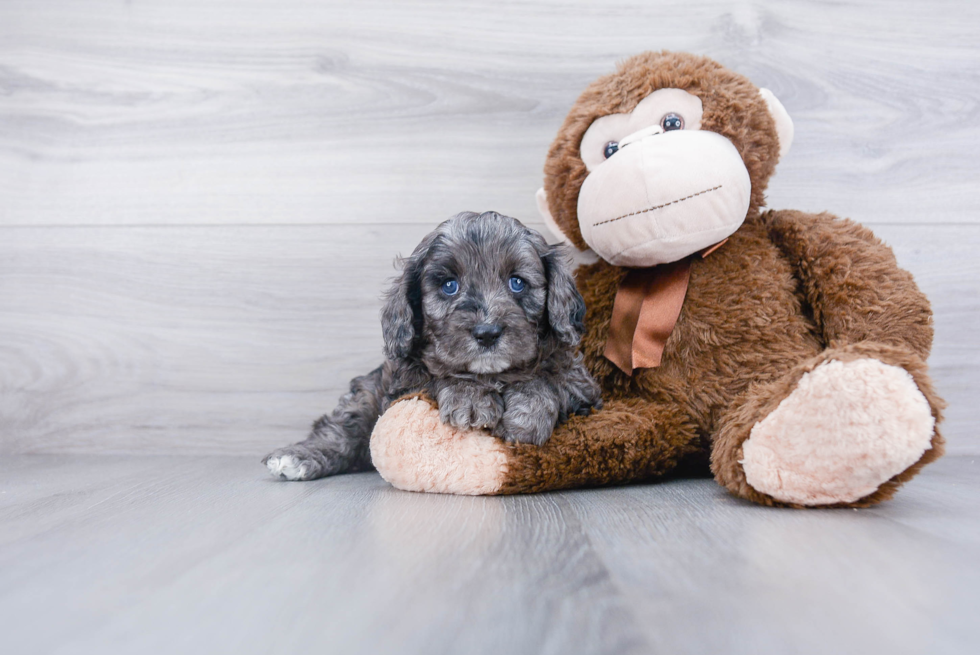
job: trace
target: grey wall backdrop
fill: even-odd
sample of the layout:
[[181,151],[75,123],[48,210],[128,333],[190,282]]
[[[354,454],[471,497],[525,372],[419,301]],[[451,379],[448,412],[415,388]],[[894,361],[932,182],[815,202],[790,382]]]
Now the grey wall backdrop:
[[980,386],[980,101],[980,4],[972,2],[547,2],[440,2],[264,0],[135,2],[4,0],[0,7],[0,453],[255,453],[303,437],[309,422],[331,406],[350,378],[380,362],[379,299],[395,255],[407,253],[435,223],[460,210],[499,210],[541,228],[534,202],[546,150],[564,115],[584,86],[625,56],[648,49],[686,50],[709,55],[776,92],[796,122],[796,141],[769,188],[769,206],[831,212],[869,224],[894,250],[934,302],[937,336],[931,363],[940,389],[950,403],[946,430],[953,453],[980,453],[974,409]]

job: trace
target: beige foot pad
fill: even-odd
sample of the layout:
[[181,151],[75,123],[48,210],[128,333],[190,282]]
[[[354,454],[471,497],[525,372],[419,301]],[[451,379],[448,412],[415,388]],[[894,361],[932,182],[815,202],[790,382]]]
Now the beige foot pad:
[[420,398],[411,398],[394,403],[380,418],[372,434],[370,446],[373,463],[383,478],[395,487],[402,490],[471,495],[496,494],[502,487],[507,471],[507,455],[504,444],[499,440],[481,431],[461,431],[441,422],[437,408]]
[[935,423],[928,403],[908,372],[899,367],[887,365],[875,359],[862,359],[848,362],[828,361],[803,376],[794,391],[768,416],[753,427],[749,439],[744,442],[742,464],[748,485],[780,501],[812,506],[852,502],[874,493],[880,485],[911,466],[929,449]]

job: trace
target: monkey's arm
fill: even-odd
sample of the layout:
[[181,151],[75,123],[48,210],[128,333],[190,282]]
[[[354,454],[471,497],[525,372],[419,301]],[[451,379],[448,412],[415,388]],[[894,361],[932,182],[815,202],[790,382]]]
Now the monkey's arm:
[[911,274],[899,267],[890,248],[864,226],[826,214],[813,214],[787,210],[766,212],[762,218],[773,241],[792,262],[802,283],[803,292],[827,347],[838,347],[861,342],[874,342],[907,348],[923,360],[928,357],[933,338],[932,315],[928,300],[915,284]]
[[648,479],[670,472],[684,457],[700,450],[697,429],[690,417],[677,405],[652,403],[641,399],[612,400],[599,412],[586,416],[574,416],[557,428],[545,445],[506,443],[483,432],[458,430],[441,422],[436,408],[426,398],[412,398],[395,403],[379,420],[371,439],[372,460],[381,475],[394,486],[405,490],[476,495],[531,493],[557,489],[619,483]]

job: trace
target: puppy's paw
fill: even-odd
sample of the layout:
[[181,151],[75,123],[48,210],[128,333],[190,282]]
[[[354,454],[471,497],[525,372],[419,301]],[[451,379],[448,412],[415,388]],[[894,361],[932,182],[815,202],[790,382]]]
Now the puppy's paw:
[[300,446],[291,446],[278,449],[264,458],[263,461],[272,475],[280,479],[289,481],[310,480],[322,477],[322,466],[316,457],[306,449]]
[[500,421],[493,434],[509,442],[543,445],[550,437],[558,421],[558,401],[545,385],[531,382],[523,385],[516,385],[505,391],[504,400],[506,408]]
[[504,405],[502,397],[495,391],[469,384],[453,384],[445,387],[439,391],[437,399],[441,421],[459,429],[494,429],[498,424],[503,413]]
[[528,443],[536,445],[542,445],[547,442],[553,432],[554,426],[543,421],[535,421],[529,422],[523,419],[513,420],[517,417],[509,417],[505,414],[502,421],[498,425],[493,434],[511,443]]
[[267,467],[272,475],[281,479],[288,480],[301,480],[306,479],[309,467],[294,456],[290,455],[283,455],[280,457],[270,457],[266,462]]

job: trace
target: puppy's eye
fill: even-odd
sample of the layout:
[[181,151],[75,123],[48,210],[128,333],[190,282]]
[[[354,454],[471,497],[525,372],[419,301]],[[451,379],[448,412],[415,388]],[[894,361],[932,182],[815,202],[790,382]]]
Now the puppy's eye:
[[515,293],[519,293],[524,290],[526,285],[525,281],[521,278],[516,276],[512,276],[509,280],[509,287],[511,291]]
[[604,147],[603,152],[604,158],[608,159],[619,150],[619,146],[618,142],[614,141],[609,141]]
[[452,296],[457,294],[459,290],[459,284],[457,280],[453,279],[448,279],[442,283],[441,290],[444,294],[448,296]]

